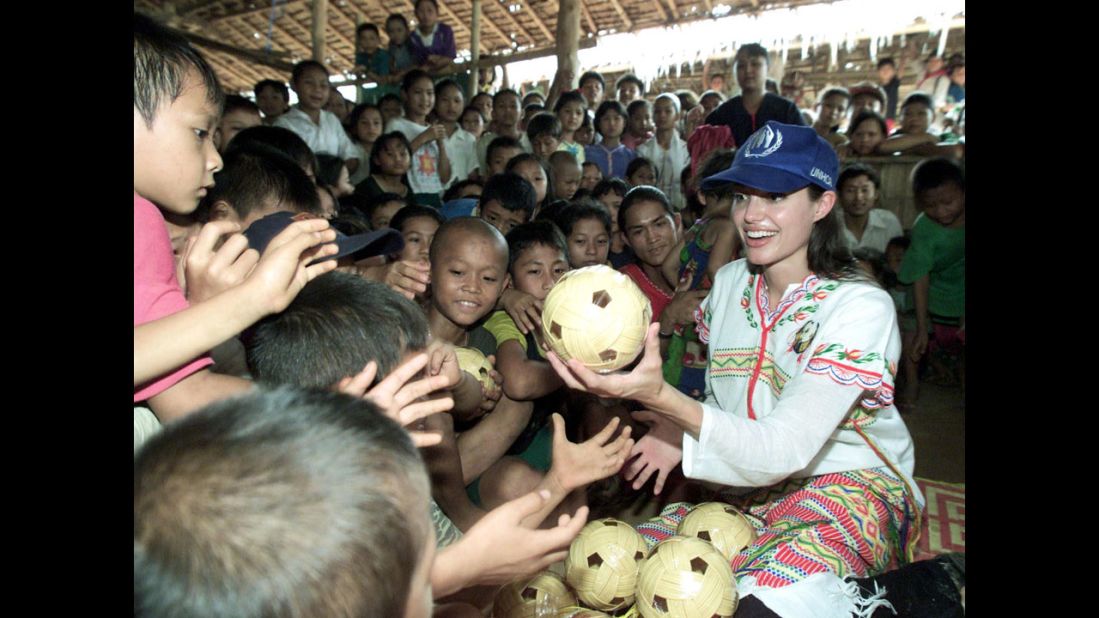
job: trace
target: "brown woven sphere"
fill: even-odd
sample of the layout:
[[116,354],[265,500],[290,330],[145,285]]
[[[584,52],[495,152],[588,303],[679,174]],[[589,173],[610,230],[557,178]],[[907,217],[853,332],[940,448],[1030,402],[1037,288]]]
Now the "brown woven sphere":
[[637,285],[626,275],[604,265],[595,265],[567,272],[552,288],[545,300],[542,315],[543,334],[546,344],[564,360],[575,358],[594,371],[605,373],[624,367],[636,359],[643,349],[645,336],[652,317],[651,303]]
[[637,594],[637,606],[643,618],[704,618],[731,617],[736,608],[738,597],[732,571],[727,560],[710,544],[694,537],[672,536],[654,546],[649,556],[641,565]]
[[614,611],[633,604],[636,587],[639,564],[648,553],[644,538],[628,523],[612,518],[606,518],[589,522],[572,542],[565,565],[567,582],[576,592],[580,600],[589,607],[606,611]]
[[758,534],[750,521],[739,511],[731,505],[719,502],[709,502],[697,505],[686,515],[679,525],[677,531],[678,535],[698,538],[710,542],[730,563],[736,554],[756,540]]
[[576,598],[559,575],[550,571],[545,571],[533,577],[515,581],[502,587],[494,601],[493,618],[534,618],[544,616],[554,616],[565,608],[578,605]]

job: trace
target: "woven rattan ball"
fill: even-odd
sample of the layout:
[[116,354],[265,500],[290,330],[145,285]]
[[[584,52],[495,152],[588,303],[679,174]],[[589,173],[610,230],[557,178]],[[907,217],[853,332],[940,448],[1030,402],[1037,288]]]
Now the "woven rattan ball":
[[580,600],[589,607],[606,611],[618,610],[633,603],[636,587],[639,564],[648,552],[643,538],[633,527],[622,521],[610,517],[589,522],[572,542],[565,564],[567,582],[576,592]]
[[728,562],[711,544],[693,537],[672,536],[654,546],[649,556],[641,565],[637,594],[637,606],[643,618],[704,618],[732,616],[736,608],[738,597],[732,572]]
[[570,611],[567,610],[558,614],[558,618],[611,618],[610,615],[597,610],[587,609],[582,609],[578,611],[574,610]]
[[501,588],[494,601],[493,618],[531,618],[556,615],[565,608],[577,605],[576,598],[559,575],[550,571],[545,571],[535,576],[515,581]]
[[637,358],[644,346],[644,340],[652,315],[651,304],[639,287],[627,276],[605,265],[595,265],[571,271],[561,277],[545,299],[542,314],[543,335],[547,345],[564,360],[576,358],[594,371],[606,373],[625,366]]
[[477,378],[480,383],[487,389],[491,389],[495,388],[495,382],[492,378],[490,372],[495,369],[483,353],[478,349],[466,347],[456,347],[455,352],[461,370],[470,374]]
[[710,502],[697,505],[687,514],[678,526],[677,535],[695,537],[710,542],[730,563],[736,554],[755,541],[757,534],[755,528],[745,516],[731,505],[719,502]]

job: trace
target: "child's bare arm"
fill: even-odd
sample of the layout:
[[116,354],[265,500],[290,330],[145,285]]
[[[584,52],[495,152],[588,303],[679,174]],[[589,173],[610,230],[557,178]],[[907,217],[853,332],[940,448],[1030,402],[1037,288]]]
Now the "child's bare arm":
[[503,395],[496,406],[494,411],[481,420],[476,426],[458,436],[458,443],[464,482],[468,484],[485,472],[489,467],[503,456],[522,431],[529,421],[533,408],[533,402],[517,402]]
[[673,250],[669,253],[661,266],[661,272],[668,286],[674,289],[677,287],[681,262],[681,253],[685,243],[685,238],[686,234],[681,234],[679,240]]
[[185,378],[171,387],[149,398],[148,404],[162,424],[184,416],[209,404],[226,398],[242,394],[254,387],[252,382],[233,376],[217,374],[207,369],[203,369]]
[[504,393],[513,400],[522,401],[533,400],[553,392],[564,386],[563,382],[547,362],[528,359],[526,353],[517,340],[507,340],[497,350],[497,369],[504,378]]
[[446,130],[442,124],[437,123],[432,127],[435,132],[435,139],[437,143],[439,151],[438,172],[442,184],[445,185],[451,180],[452,174],[452,169],[450,160],[445,148]]
[[441,598],[472,585],[500,585],[524,575],[533,574],[566,557],[569,545],[587,521],[588,507],[582,507],[572,516],[562,515],[556,527],[548,530],[532,530],[520,523],[550,498],[547,491],[536,491],[509,502],[491,511],[459,540],[441,551],[436,557],[431,574],[433,592],[436,598]]
[[453,418],[446,414],[438,414],[425,419],[424,425],[427,430],[442,434],[442,441],[437,445],[421,450],[431,481],[432,495],[443,511],[462,531],[468,531],[486,512],[475,506],[470,499],[466,491],[467,480],[462,477],[463,464],[453,425]]
[[184,310],[134,328],[134,385],[139,385],[186,363],[240,332],[266,315],[282,311],[308,281],[335,268],[336,264],[331,260],[309,265],[316,258],[334,254],[338,248],[330,242],[335,240],[335,233],[322,218],[295,222],[272,240],[254,268],[243,282]]
[[911,151],[921,146],[936,144],[938,140],[936,136],[929,133],[922,134],[901,134],[892,136],[883,141],[876,149],[878,154],[888,155],[898,152],[904,152]]
[[929,317],[929,275],[925,274],[913,283],[914,297],[917,322],[917,327],[910,353],[910,360],[918,363],[925,351],[928,343],[928,330],[930,326]]
[[726,217],[713,219],[707,231],[712,230],[713,235],[712,239],[708,239],[712,245],[707,270],[710,280],[714,280],[719,269],[731,261],[739,243],[739,238],[733,222]]
[[619,417],[613,417],[601,431],[590,439],[579,444],[570,442],[566,436],[563,416],[555,413],[552,417],[553,435],[552,467],[543,478],[538,488],[550,491],[550,498],[540,509],[523,520],[523,524],[533,528],[539,526],[543,521],[572,491],[580,489],[594,482],[616,474],[623,466],[634,445],[634,440],[630,439],[631,427],[625,426],[616,439],[611,439],[619,425]]

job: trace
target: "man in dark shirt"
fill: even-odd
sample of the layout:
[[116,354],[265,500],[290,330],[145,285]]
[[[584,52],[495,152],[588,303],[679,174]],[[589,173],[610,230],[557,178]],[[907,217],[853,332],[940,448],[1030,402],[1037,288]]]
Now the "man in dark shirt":
[[736,146],[743,144],[754,131],[770,120],[788,124],[805,125],[803,119],[795,104],[789,100],[765,91],[768,66],[767,50],[758,44],[752,43],[740,47],[735,58],[735,74],[741,90],[741,94],[725,102],[708,115],[704,123],[714,125],[726,125],[730,127]]
[[[899,88],[901,83],[900,76],[900,71],[891,57],[880,58],[877,67],[877,71],[879,79],[879,84],[886,94],[887,98],[885,113],[886,118],[893,121],[896,117]],[[899,68],[903,70],[903,64],[904,60],[902,57],[902,67]]]

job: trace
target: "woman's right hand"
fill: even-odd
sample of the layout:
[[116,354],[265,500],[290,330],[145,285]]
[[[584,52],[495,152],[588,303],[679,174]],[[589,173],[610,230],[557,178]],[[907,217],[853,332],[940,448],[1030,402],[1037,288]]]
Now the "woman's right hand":
[[618,372],[603,375],[595,373],[573,357],[566,363],[551,351],[547,352],[547,359],[565,383],[571,388],[585,392],[589,392],[601,397],[631,399],[649,406],[657,401],[665,384],[663,377],[662,364],[658,334],[660,323],[651,323],[647,332],[643,355],[640,363],[630,373]]

